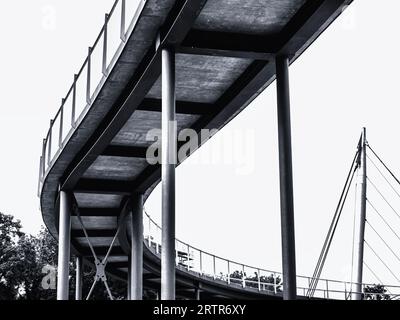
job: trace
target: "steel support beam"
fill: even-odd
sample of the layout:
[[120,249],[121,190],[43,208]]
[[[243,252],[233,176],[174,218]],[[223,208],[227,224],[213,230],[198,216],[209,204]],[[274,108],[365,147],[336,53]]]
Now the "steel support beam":
[[[193,102],[181,101],[176,101],[176,114],[197,115],[207,115],[213,112],[214,108],[213,104]],[[141,111],[160,112],[162,111],[162,103],[160,99],[146,98],[138,108],[137,110]]]
[[[93,217],[102,217],[107,216],[114,217],[119,215],[120,213],[121,212],[117,209],[109,208],[79,208],[81,218],[82,217],[86,216]],[[72,212],[71,216],[76,216],[76,212]]]
[[84,231],[85,230],[80,229],[82,230],[72,230],[71,233],[72,238],[83,238],[87,235],[85,235],[85,231],[86,231],[86,234],[90,237],[106,237],[113,238],[115,234],[116,230],[114,229],[87,229]]
[[71,220],[71,199],[69,194],[64,191],[60,191],[60,197],[59,220],[59,236],[58,259],[58,266],[57,289],[57,300],[69,300],[69,273],[70,251],[70,246],[71,238],[70,240]]
[[283,287],[283,298],[286,300],[292,300],[296,299],[296,271],[295,238],[294,213],[293,186],[292,161],[291,131],[290,110],[289,79],[289,58],[285,56],[279,56],[276,60],[277,92],[278,122],[279,150],[280,184],[281,225],[282,247]]
[[130,282],[131,288],[130,290],[131,300],[143,300],[143,195],[139,194],[134,194],[131,199],[132,207],[132,212],[131,217],[132,221],[131,228],[131,246],[130,269]]
[[118,146],[110,145],[102,152],[101,156],[117,157],[138,158],[145,159],[146,157],[147,148],[146,147],[126,146]]
[[175,300],[175,173],[177,149],[177,134],[175,108],[175,53],[173,49],[165,47],[162,51],[162,245],[161,268],[161,300]]
[[358,202],[358,220],[356,230],[358,230],[357,243],[356,241],[357,246],[356,267],[356,283],[355,288],[352,299],[355,300],[361,300],[362,298],[363,289],[362,285],[363,279],[364,246],[365,225],[366,217],[367,184],[366,145],[367,142],[366,137],[366,128],[363,128],[363,131],[361,143],[359,147],[360,157],[359,155],[358,187],[358,196],[357,194]]
[[76,259],[76,276],[75,295],[75,300],[82,300],[82,295],[83,275],[83,259],[81,256],[77,256]]
[[[119,246],[114,245],[109,255],[112,256],[126,256],[126,254],[123,249]],[[107,246],[97,246],[93,247],[99,257],[104,257],[107,253],[109,249],[109,247]],[[84,257],[92,257],[93,255],[92,251],[89,249],[91,248],[83,247],[80,250],[81,255]]]
[[132,285],[131,276],[131,262],[129,258],[128,270],[127,281],[127,300],[132,300],[131,289]]
[[280,49],[278,39],[278,37],[270,37],[255,35],[235,33],[197,30],[192,30],[186,37],[181,46],[178,47],[177,52],[182,53],[196,55],[221,56],[224,57],[233,57],[257,60],[271,60],[275,58],[275,53]]
[[77,193],[88,194],[107,194],[120,195],[127,196],[131,194],[133,190],[130,185],[125,182],[127,181],[112,180],[90,179],[80,179],[76,186],[73,190]]

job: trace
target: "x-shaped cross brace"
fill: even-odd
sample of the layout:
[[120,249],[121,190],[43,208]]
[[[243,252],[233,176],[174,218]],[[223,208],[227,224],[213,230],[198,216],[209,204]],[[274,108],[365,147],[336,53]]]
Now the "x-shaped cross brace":
[[98,281],[102,281],[107,291],[110,300],[114,300],[113,296],[109,287],[105,270],[108,260],[108,258],[114,245],[120,231],[121,223],[118,227],[115,235],[105,256],[102,260],[99,259],[92,245],[86,229],[81,218],[78,207],[74,204],[73,208],[76,214],[81,226],[95,261],[96,272],[93,283],[86,299],[89,300]]

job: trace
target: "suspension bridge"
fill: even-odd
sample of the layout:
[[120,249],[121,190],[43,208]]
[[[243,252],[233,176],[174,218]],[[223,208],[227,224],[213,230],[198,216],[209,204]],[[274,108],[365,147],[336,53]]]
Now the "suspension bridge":
[[[367,204],[387,223],[385,215],[366,195],[367,182],[373,185],[366,174],[367,144],[364,136],[360,141],[352,167],[313,276],[301,276],[296,273],[291,146],[289,83],[289,67],[350,4],[351,0],[292,0],[288,1],[228,0],[140,0],[117,0],[105,18],[103,27],[62,101],[43,142],[40,160],[38,192],[44,222],[59,244],[57,295],[58,300],[68,300],[70,253],[76,255],[76,300],[89,299],[96,285],[104,285],[111,300],[113,295],[106,278],[115,277],[127,282],[128,299],[142,299],[144,290],[153,290],[160,299],[246,298],[263,299],[361,299],[372,298],[397,299],[400,288],[385,284],[385,292],[374,292],[371,288],[375,285],[363,283],[363,257],[364,244],[373,251],[373,244],[364,239],[365,224],[375,230],[370,220],[365,218]],[[202,129],[221,129],[275,80],[277,81],[282,239],[282,273],[218,257],[175,238],[175,169],[184,159],[175,160],[178,149],[177,133],[188,127],[199,134]],[[356,280],[348,282],[322,279],[321,275],[356,169],[363,178],[362,186],[359,230]],[[160,181],[163,189],[162,204],[162,229],[144,210],[144,202]],[[151,129],[162,129],[162,164],[150,164],[147,154],[148,148],[153,142],[145,138]],[[83,264],[90,265],[96,272],[92,287],[83,297],[82,276]],[[388,182],[395,177],[375,153],[371,153],[383,174],[389,172]],[[388,230],[397,235],[393,226],[387,222]],[[388,270],[397,275],[380,257]]]

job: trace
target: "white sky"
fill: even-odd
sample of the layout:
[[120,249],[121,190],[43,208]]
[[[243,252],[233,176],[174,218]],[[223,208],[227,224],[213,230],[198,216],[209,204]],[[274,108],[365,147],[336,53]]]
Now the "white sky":
[[[291,68],[291,85],[297,264],[298,274],[311,275],[336,206],[362,127],[367,126],[369,140],[395,172],[399,172],[400,155],[396,145],[398,134],[398,93],[400,62],[397,58],[400,47],[397,36],[400,25],[398,15],[400,4],[397,0],[374,1],[364,0],[355,2],[312,46]],[[2,71],[0,75],[0,145],[1,149],[0,178],[0,211],[13,215],[22,220],[25,231],[36,234],[42,224],[36,192],[39,161],[42,140],[57,109],[84,57],[99,31],[112,0],[61,1],[21,0],[0,3],[3,15],[0,21]],[[280,224],[275,85],[271,86],[211,141],[177,170],[177,234],[182,240],[221,256],[249,264],[270,269],[280,269]],[[354,205],[350,200],[340,224],[324,274],[328,277],[345,280],[350,280],[351,247]],[[218,140],[229,137],[232,132],[254,135],[253,142],[235,144],[233,164],[205,165],[194,165],[196,158],[209,156],[218,145]],[[365,257],[384,282],[398,284],[385,268],[367,252]],[[147,211],[160,222],[160,188],[157,188],[146,204]],[[383,246],[367,232],[367,238],[383,252]],[[400,274],[400,261],[391,261],[390,266]],[[399,220],[392,218],[393,228],[400,229]],[[366,270],[365,281],[376,281]],[[243,175],[243,168],[253,168],[251,172]],[[380,227],[384,235],[388,234],[387,230]],[[392,243],[399,251],[395,238]],[[389,252],[385,258],[391,259]]]

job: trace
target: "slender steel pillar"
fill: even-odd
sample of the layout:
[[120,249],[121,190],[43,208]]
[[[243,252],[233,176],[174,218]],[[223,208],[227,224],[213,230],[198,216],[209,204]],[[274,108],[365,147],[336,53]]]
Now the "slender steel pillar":
[[161,269],[161,300],[175,300],[175,171],[177,151],[177,132],[175,114],[175,51],[171,48],[166,48],[162,50],[162,246]]
[[276,57],[277,94],[278,120],[279,150],[280,186],[281,224],[282,250],[283,284],[283,298],[286,300],[292,300],[296,299],[296,275],[295,240],[294,211],[293,188],[292,159],[291,132],[290,107],[289,80],[289,59],[284,56]]
[[364,249],[364,239],[365,231],[366,211],[366,207],[367,179],[366,151],[366,128],[363,128],[362,139],[361,138],[359,164],[358,179],[358,207],[359,211],[358,216],[358,228],[355,230],[359,230],[357,241],[357,247],[356,268],[356,284],[353,296],[353,300],[362,300],[362,294],[363,271]]
[[70,251],[70,239],[71,221],[70,217],[71,213],[71,200],[69,194],[63,191],[60,191],[60,198],[59,221],[59,237],[58,260],[58,266],[57,289],[57,300],[69,300],[69,273]]
[[201,301],[201,295],[200,290],[199,288],[195,288],[195,300],[199,301],[200,299]]
[[75,296],[75,300],[82,300],[82,295],[83,275],[83,259],[81,256],[77,256],[76,259],[76,277]]
[[132,300],[131,297],[131,260],[129,259],[128,265],[128,269],[127,286],[127,300]]
[[130,276],[130,300],[143,300],[143,195],[139,194],[136,194],[131,197],[132,208],[131,243],[131,253]]

